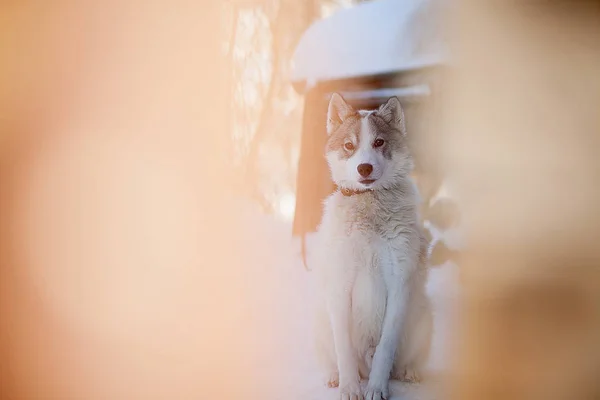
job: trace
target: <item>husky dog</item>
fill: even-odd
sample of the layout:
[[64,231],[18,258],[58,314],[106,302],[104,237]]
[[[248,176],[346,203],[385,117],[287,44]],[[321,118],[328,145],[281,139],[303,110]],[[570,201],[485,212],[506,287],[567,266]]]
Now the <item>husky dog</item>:
[[[316,269],[319,279],[319,298],[317,314],[317,352],[328,378],[328,387],[340,387],[340,398],[344,400],[381,400],[389,396],[388,382],[390,378],[414,382],[420,380],[423,367],[428,358],[432,326],[431,308],[425,292],[427,241],[421,230],[417,210],[417,193],[409,174],[412,168],[412,161],[408,150],[403,110],[398,99],[393,96],[376,111],[355,110],[338,94],[332,94],[328,110],[326,155],[333,179],[339,189],[325,201],[324,212],[318,233],[319,247]],[[360,384],[360,378],[369,379],[363,396]]]

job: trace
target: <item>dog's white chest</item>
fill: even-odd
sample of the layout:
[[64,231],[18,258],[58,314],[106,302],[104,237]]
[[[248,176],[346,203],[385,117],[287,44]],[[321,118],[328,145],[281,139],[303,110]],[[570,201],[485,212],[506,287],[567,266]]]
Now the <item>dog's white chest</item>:
[[351,263],[354,270],[358,272],[367,272],[371,275],[375,276],[380,275],[386,277],[393,274],[398,256],[396,248],[392,242],[380,236],[373,232],[363,232],[358,231],[351,233],[344,244],[346,254],[351,254]]
[[387,289],[386,282],[393,268],[393,251],[390,245],[384,240],[373,235],[357,233],[347,241],[347,246],[351,247],[353,255],[352,265],[355,275],[352,290],[352,313],[353,339],[359,348],[367,348],[376,346],[381,335],[381,331],[387,303]]

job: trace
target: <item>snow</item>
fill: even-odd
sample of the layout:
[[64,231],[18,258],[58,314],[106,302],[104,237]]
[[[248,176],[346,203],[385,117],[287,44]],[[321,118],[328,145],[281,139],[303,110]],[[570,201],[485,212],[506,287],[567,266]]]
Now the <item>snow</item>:
[[[291,239],[291,225],[271,217],[248,211],[244,223],[252,228],[244,247],[248,249],[247,285],[251,295],[258,300],[251,310],[256,321],[260,321],[260,332],[269,332],[260,345],[261,366],[252,373],[261,384],[264,399],[338,400],[338,390],[327,388],[318,368],[313,348],[312,317],[315,285],[314,273],[305,271],[301,263],[299,242]],[[452,302],[456,293],[456,266],[449,264],[432,269],[427,289],[432,301],[434,312],[434,336],[431,359],[429,365],[432,371],[441,371],[447,358],[446,349],[442,340],[450,326]],[[391,385],[391,400],[417,400],[434,399],[427,386],[404,384],[394,381]],[[311,266],[310,249],[315,237],[309,235],[307,242],[309,251],[308,262]]]
[[441,62],[443,55],[442,43],[436,30],[440,24],[435,19],[436,14],[430,8],[434,0],[377,0],[339,11],[331,17],[318,21],[311,26],[301,38],[294,54],[292,80],[296,82],[307,82],[313,84],[319,81],[385,73],[419,68]]

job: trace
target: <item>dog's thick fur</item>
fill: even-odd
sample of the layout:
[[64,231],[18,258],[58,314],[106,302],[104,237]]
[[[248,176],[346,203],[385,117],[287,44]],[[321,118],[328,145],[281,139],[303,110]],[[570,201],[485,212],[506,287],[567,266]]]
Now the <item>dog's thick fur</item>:
[[[392,98],[376,111],[356,111],[335,93],[329,105],[327,128],[328,133],[327,158],[335,182],[340,188],[352,190],[353,195],[349,196],[337,191],[325,201],[324,215],[318,232],[320,248],[316,269],[320,283],[320,298],[317,314],[317,351],[331,388],[339,384],[341,399],[363,399],[359,379],[369,378],[364,398],[369,400],[387,398],[389,377],[410,381],[419,380],[429,352],[432,324],[431,310],[425,291],[427,272],[425,261],[428,244],[421,230],[417,210],[417,193],[409,175],[412,165],[407,145],[404,115],[398,99]],[[371,164],[372,172],[366,177],[374,182],[360,183],[366,179],[356,170],[360,164]]]

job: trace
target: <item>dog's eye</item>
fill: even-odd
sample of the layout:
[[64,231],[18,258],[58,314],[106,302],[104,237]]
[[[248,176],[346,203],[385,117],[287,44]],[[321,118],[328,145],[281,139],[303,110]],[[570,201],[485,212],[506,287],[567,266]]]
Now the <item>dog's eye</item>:
[[374,147],[379,147],[383,146],[384,142],[385,143],[383,139],[378,139],[374,141],[373,146]]
[[348,142],[344,144],[344,147],[348,150],[350,151],[354,149],[354,145],[350,142]]

